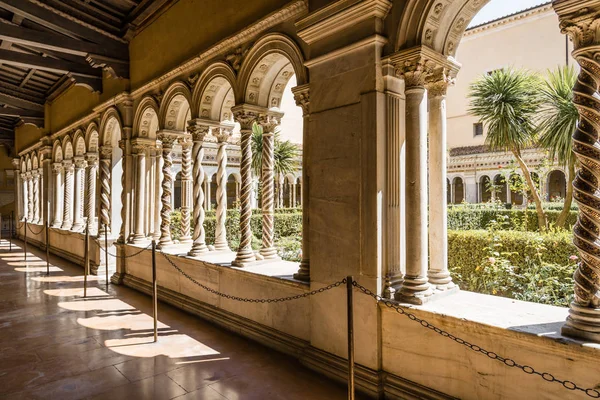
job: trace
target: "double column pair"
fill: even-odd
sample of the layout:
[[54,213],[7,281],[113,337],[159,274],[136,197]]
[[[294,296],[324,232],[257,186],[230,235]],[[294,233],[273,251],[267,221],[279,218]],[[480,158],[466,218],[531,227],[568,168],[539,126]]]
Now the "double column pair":
[[[404,80],[405,106],[405,164],[400,166],[400,150],[393,156],[388,155],[388,169],[392,176],[396,169],[405,171],[404,214],[405,234],[400,235],[400,224],[396,221],[392,222],[393,227],[398,227],[387,232],[388,236],[404,240],[406,271],[402,278],[400,271],[400,257],[389,258],[388,267],[390,286],[388,292],[395,293],[396,299],[416,304],[422,304],[430,299],[434,293],[454,288],[448,269],[447,260],[446,147],[446,91],[458,71],[459,65],[427,48],[419,47],[391,56],[396,75]],[[387,252],[394,251],[394,246],[400,244],[390,243]],[[392,284],[399,282],[399,289],[396,293]],[[388,203],[399,204],[394,202],[388,199]]]
[[193,144],[192,152],[193,168],[193,214],[195,227],[193,237],[193,245],[188,255],[197,256],[209,251],[206,241],[206,234],[204,226],[205,212],[203,207],[205,196],[203,185],[205,177],[202,165],[204,157],[204,145],[206,137],[210,134],[216,138],[218,143],[217,162],[217,197],[216,226],[214,248],[218,251],[229,251],[226,231],[227,197],[227,146],[231,138],[233,126],[220,124],[216,122],[197,119],[189,122],[188,129],[192,136]]
[[21,175],[23,183],[24,203],[24,216],[26,216],[29,222],[36,224],[41,222],[41,189],[41,178],[43,175],[43,169],[39,168],[25,173]]

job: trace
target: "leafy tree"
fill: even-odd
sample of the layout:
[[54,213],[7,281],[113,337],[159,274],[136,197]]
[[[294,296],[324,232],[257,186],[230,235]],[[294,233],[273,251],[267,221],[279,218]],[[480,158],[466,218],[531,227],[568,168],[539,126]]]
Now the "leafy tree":
[[[297,146],[288,140],[282,140],[280,131],[276,130],[274,134],[274,173],[277,175],[285,175],[296,170],[299,167],[298,160],[300,152]],[[262,140],[263,130],[261,126],[255,123],[252,128],[252,167],[254,172],[257,176],[261,176],[262,156],[263,141]]]
[[532,177],[531,173],[522,156],[522,150],[530,146],[534,143],[537,131],[535,121],[539,108],[540,98],[539,93],[540,81],[537,76],[525,70],[509,68],[495,71],[480,77],[471,84],[469,89],[470,105],[469,112],[478,117],[487,129],[486,145],[491,149],[497,151],[510,151],[514,156],[523,174],[536,206],[540,231],[545,231],[547,227],[547,220],[538,191]]
[[563,209],[554,225],[562,229],[569,214],[573,197],[573,188],[572,183],[575,177],[576,157],[572,148],[572,137],[578,124],[579,114],[573,102],[573,94],[572,90],[577,80],[577,73],[572,66],[564,66],[548,72],[547,78],[542,84],[540,92],[541,104],[538,131],[540,135],[539,143],[549,151],[551,159],[557,159],[559,163],[567,169],[567,189]]

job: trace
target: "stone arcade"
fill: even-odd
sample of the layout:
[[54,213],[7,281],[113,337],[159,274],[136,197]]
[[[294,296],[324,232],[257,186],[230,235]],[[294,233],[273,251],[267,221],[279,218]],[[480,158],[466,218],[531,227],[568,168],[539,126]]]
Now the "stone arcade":
[[[581,209],[574,236],[583,261],[576,272],[575,303],[567,310],[458,291],[447,269],[446,91],[460,73],[461,65],[453,58],[469,21],[486,4],[486,0],[372,0],[248,1],[241,7],[235,0],[203,1],[180,0],[166,6],[137,30],[117,38],[129,48],[130,58],[126,74],[115,61],[95,62],[104,69],[98,88],[75,76],[46,106],[45,123],[21,124],[15,128],[18,157],[13,160],[16,182],[16,215],[34,225],[51,224],[51,252],[81,264],[83,231],[87,221],[99,241],[92,246],[92,262],[97,266],[104,262],[99,246],[106,230],[112,250],[123,256],[137,253],[154,239],[193,279],[221,292],[243,297],[279,297],[297,295],[329,285],[349,275],[374,293],[412,305],[417,316],[520,363],[551,371],[587,387],[596,387],[600,336],[600,268],[598,242],[600,234],[600,154],[598,150],[600,63],[600,0],[556,0],[553,5],[563,30],[573,41],[581,73],[574,93],[582,119],[574,141],[581,166],[575,184],[575,198]],[[355,297],[357,388],[373,398],[459,398],[564,399],[570,394],[552,384],[457,345],[365,296]],[[294,357],[307,366],[334,379],[346,380],[345,296],[342,287],[288,304],[238,304],[192,286],[160,256],[158,262],[161,299]],[[299,265],[280,260],[274,245],[273,214],[279,191],[274,183],[273,132],[285,116],[279,107],[285,86],[293,75],[298,85],[291,90],[303,116],[301,195],[289,195],[303,208],[302,261]],[[260,251],[252,250],[253,189],[251,135],[253,122],[262,126],[262,241]],[[228,248],[226,226],[229,155],[239,149],[240,246],[235,254]],[[150,250],[142,251],[139,256],[117,260],[112,282],[146,292],[150,291]],[[210,192],[202,165],[208,150],[216,154],[216,226],[214,247],[206,244],[205,209]],[[175,174],[173,160],[180,153],[182,232],[180,243],[174,243],[170,232]],[[46,239],[42,233],[29,239],[42,247]],[[96,28],[96,35],[115,36]]]

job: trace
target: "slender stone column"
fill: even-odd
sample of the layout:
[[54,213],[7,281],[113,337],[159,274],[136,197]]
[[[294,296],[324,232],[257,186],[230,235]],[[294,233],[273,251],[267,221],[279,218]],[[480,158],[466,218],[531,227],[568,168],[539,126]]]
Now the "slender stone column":
[[136,187],[135,200],[135,206],[136,210],[135,215],[135,231],[133,237],[133,243],[143,243],[146,239],[144,222],[145,208],[145,197],[146,199],[145,188],[146,162],[146,145],[134,143],[133,146],[134,153],[137,160]]
[[118,142],[123,154],[122,161],[121,188],[121,226],[119,234],[118,243],[125,243],[129,230],[129,220],[128,209],[129,199],[131,198],[131,194],[127,192],[128,183],[126,177],[131,175],[131,156],[128,150],[128,140],[122,140]]
[[296,183],[292,183],[291,185],[290,194],[290,206],[291,208],[295,208],[296,206]]
[[191,202],[192,190],[192,139],[189,135],[185,135],[180,141],[182,149],[181,196],[181,213],[182,217],[181,226],[181,232],[180,243],[190,243],[192,240],[190,229],[190,225],[192,206]]
[[[262,158],[261,167],[262,177],[261,196],[262,218],[262,245],[260,252],[264,259],[278,259],[277,250],[274,246],[274,135],[275,129],[279,126],[281,118],[283,115],[279,113],[270,112],[260,117],[259,122],[263,129],[262,144]],[[282,194],[280,188],[280,198]],[[280,185],[281,189],[284,186]]]
[[53,169],[52,169],[54,180],[54,216],[52,226],[54,228],[60,228],[62,224],[62,218],[63,214],[61,205],[64,198],[64,189],[62,185],[62,181],[63,167],[62,163],[58,162],[53,164]]
[[71,228],[72,231],[78,232],[82,230],[84,226],[83,213],[83,204],[84,182],[84,176],[86,165],[86,163],[83,157],[75,157],[74,160],[75,169],[74,176],[74,196],[73,219],[73,224]]
[[229,251],[226,230],[227,202],[227,144],[231,136],[232,129],[228,127],[220,127],[215,129],[218,142],[217,165],[218,165],[217,176],[217,208],[216,213],[215,250]]
[[309,174],[308,170],[309,162],[309,126],[310,112],[309,108],[310,100],[309,84],[293,88],[292,90],[296,104],[302,108],[303,116],[303,140],[302,173],[301,195],[302,211],[302,258],[297,273],[293,275],[295,279],[306,281],[310,281],[310,234],[309,225],[310,221],[309,216]]
[[33,222],[34,215],[33,212],[33,202],[33,173],[29,170],[26,175],[27,179],[27,199],[28,203],[27,210],[27,215],[28,221]]
[[88,221],[91,232],[97,232],[98,230],[96,219],[96,185],[98,165],[98,155],[95,153],[87,153],[86,156],[87,167],[86,172],[86,177],[85,208],[84,214]]
[[432,293],[427,276],[428,261],[427,206],[427,97],[424,85],[430,67],[419,53],[396,64],[398,72],[405,82],[406,110],[406,136],[405,141],[406,173],[406,226],[410,228],[410,234],[405,234],[406,246],[406,273],[400,289],[396,294],[396,298],[402,301],[418,304],[424,303]]
[[151,155],[151,165],[149,173],[150,178],[148,182],[152,182],[149,199],[148,208],[155,211],[153,213],[149,211],[149,226],[150,238],[158,241],[161,236],[160,222],[161,218],[161,209],[160,205],[162,194],[162,185],[161,185],[163,177],[162,171],[164,164],[164,160],[162,156],[162,143],[158,143],[150,149]]
[[27,172],[23,172],[20,174],[22,186],[22,205],[23,209],[21,221],[25,220],[28,216],[29,205],[28,188]]
[[236,202],[239,202],[240,194],[240,183],[236,181],[235,184],[235,196]]
[[12,159],[13,171],[14,182],[15,188],[15,217],[19,220],[21,219],[23,206],[22,207],[23,201],[22,187],[19,167],[20,169],[20,161],[17,157]]
[[99,164],[100,168],[100,219],[99,234],[104,235],[105,230],[107,230],[107,234],[111,234],[111,219],[110,215],[111,209],[111,180],[112,148],[109,146],[102,146],[100,149],[100,160]]
[[207,180],[205,183],[206,188],[205,192],[206,196],[206,207],[207,211],[210,211],[212,208],[212,201],[211,197],[212,193],[212,178],[211,180]]
[[40,175],[37,169],[32,172],[32,203],[33,216],[32,214],[32,223],[37,224],[39,223],[40,215],[40,205],[39,198],[40,198],[39,183]]
[[258,114],[257,110],[247,104],[234,106],[232,109],[235,119],[241,125],[241,142],[240,146],[241,154],[240,168],[242,181],[241,196],[240,225],[240,244],[236,258],[231,264],[242,267],[256,260],[254,253],[251,246],[252,238],[251,224],[250,226],[252,212],[251,208],[252,180],[252,151],[251,147],[252,125],[257,120]]
[[158,244],[158,248],[164,248],[172,243],[171,232],[170,230],[172,207],[172,191],[173,185],[172,162],[173,145],[177,142],[177,137],[166,133],[161,133],[158,138],[162,144],[162,156],[163,162],[162,175],[162,191],[161,200],[162,204],[161,213],[161,223],[160,227],[161,233],[160,239]]
[[577,129],[573,136],[573,150],[579,161],[579,168],[573,183],[574,197],[579,207],[579,217],[573,229],[574,237],[573,242],[580,252],[580,262],[575,273],[574,300],[570,305],[568,318],[562,329],[563,334],[590,341],[600,342],[600,257],[600,244],[600,149],[600,130],[599,126],[600,116],[600,39],[598,23],[600,22],[600,5],[599,1],[583,0],[567,0],[560,2],[554,2],[553,6],[559,17],[563,33],[567,33],[571,37],[574,47],[573,56],[581,68],[573,92],[573,101],[579,111],[580,119]]
[[193,243],[188,255],[195,256],[208,252],[208,248],[205,241],[205,230],[204,226],[205,212],[205,198],[204,194],[205,180],[204,170],[202,166],[204,155],[204,147],[203,149],[204,140],[209,131],[209,127],[196,124],[195,121],[190,121],[188,125],[188,131],[192,134],[193,144],[192,154],[193,164],[193,214],[194,222]]
[[448,269],[447,214],[446,196],[447,190],[446,167],[446,139],[447,135],[446,124],[446,93],[448,85],[454,80],[444,74],[427,86],[429,103],[429,230],[430,266],[428,274],[430,284],[435,286],[436,290],[446,290],[455,287]]
[[64,190],[63,213],[63,220],[61,228],[65,230],[70,230],[73,224],[73,205],[74,167],[72,160],[63,160],[64,178]]

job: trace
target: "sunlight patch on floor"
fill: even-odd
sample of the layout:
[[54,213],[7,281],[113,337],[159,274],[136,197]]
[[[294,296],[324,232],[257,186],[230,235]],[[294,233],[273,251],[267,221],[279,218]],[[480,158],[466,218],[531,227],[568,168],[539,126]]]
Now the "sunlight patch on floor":
[[[83,301],[84,287],[79,287],[77,288],[68,288],[52,289],[48,289],[44,290],[44,293],[50,296],[61,297],[82,297]],[[96,287],[87,287],[87,296],[90,297],[100,296],[104,296],[108,297],[110,295],[104,291]],[[92,301],[92,299],[88,299],[86,300]]]
[[[37,272],[47,272],[47,269],[44,262],[44,266],[24,267],[20,267],[14,268],[15,271],[20,272],[32,273]],[[57,267],[50,266],[49,271],[52,272],[63,272],[63,270]]]
[[105,341],[104,345],[111,350],[121,354],[136,357],[155,357],[163,355],[172,358],[195,357],[201,356],[218,355],[220,353],[213,349],[184,334],[169,334],[162,337],[159,332],[158,342],[154,343],[152,333],[145,337],[138,337],[118,339],[110,339]]
[[[137,314],[113,315],[104,317],[78,318],[77,321],[79,324],[88,328],[100,330],[117,330],[121,329],[136,330],[153,330],[153,317],[146,314],[141,313]],[[158,325],[158,329],[169,328],[169,326],[159,322]]]
[[[55,276],[45,276],[31,277],[30,279],[34,281],[41,282],[51,283],[72,282],[84,282],[84,276],[61,276],[57,275]],[[97,276],[92,275],[88,275],[88,281],[104,281],[103,279]],[[51,269],[52,272],[52,266]]]

